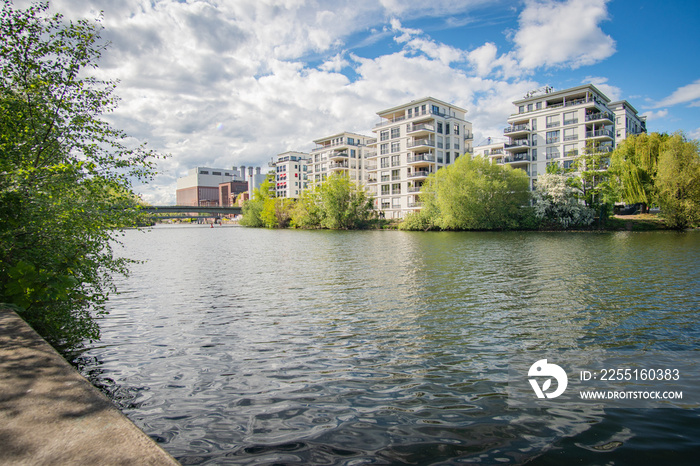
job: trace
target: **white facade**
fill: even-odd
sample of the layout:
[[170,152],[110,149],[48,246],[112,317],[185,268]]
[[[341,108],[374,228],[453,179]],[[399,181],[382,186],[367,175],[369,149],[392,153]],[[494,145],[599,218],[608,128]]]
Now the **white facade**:
[[640,116],[635,108],[628,102],[624,100],[612,102],[608,105],[615,115],[616,146],[629,135],[636,135],[642,133],[646,133],[646,116]]
[[366,184],[370,192],[375,196],[376,208],[382,211],[386,218],[403,218],[406,213],[420,209],[422,205],[420,199],[422,185],[428,175],[445,166],[452,164],[462,154],[472,152],[472,124],[465,120],[466,110],[430,97],[427,97],[379,112],[380,121],[373,130],[377,137],[369,144],[373,151],[368,154],[366,166]]
[[350,180],[360,185],[363,183],[364,164],[365,156],[368,150],[367,145],[372,139],[367,136],[350,132],[344,132],[335,135],[314,140],[316,147],[311,151],[308,172],[308,180],[309,184],[322,182],[331,173],[340,172],[345,173]]
[[277,197],[298,198],[302,191],[308,187],[307,172],[310,155],[302,152],[288,151],[278,155],[269,165],[275,171],[275,191]]
[[557,163],[566,169],[571,167],[578,155],[582,153],[588,143],[592,144],[594,150],[605,153],[613,150],[617,141],[632,133],[626,131],[616,138],[616,114],[613,109],[619,104],[619,113],[625,112],[626,118],[635,117],[636,126],[632,125],[634,131],[645,132],[644,118],[636,117],[636,111],[628,104],[622,102],[611,104],[610,99],[593,85],[590,84],[555,92],[548,88],[542,93],[532,93],[521,100],[513,102],[519,111],[508,118],[508,126],[503,132],[509,139],[504,146],[504,154],[501,158],[498,154],[490,155],[493,160],[522,169],[529,175],[533,187],[538,174],[545,173],[547,164]]

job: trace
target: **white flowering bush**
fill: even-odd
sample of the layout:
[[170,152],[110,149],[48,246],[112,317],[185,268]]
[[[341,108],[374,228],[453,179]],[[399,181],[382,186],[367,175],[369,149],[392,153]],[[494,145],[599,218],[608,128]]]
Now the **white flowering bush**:
[[534,209],[536,217],[541,221],[558,224],[565,229],[577,226],[586,226],[593,223],[595,214],[594,210],[586,206],[579,201],[577,189],[567,184],[568,175],[546,173],[538,177],[537,188],[534,194],[535,204]]

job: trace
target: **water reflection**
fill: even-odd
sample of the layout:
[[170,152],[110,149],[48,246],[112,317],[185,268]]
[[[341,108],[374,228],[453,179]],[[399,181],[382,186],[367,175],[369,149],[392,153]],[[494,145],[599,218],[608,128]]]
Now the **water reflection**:
[[[659,433],[696,420],[682,412],[660,422],[649,415],[627,417],[599,411],[517,411],[506,405],[507,357],[518,351],[617,347],[696,350],[698,342],[697,315],[700,302],[700,234],[621,234],[338,232],[273,231],[238,228],[159,227],[150,232],[128,232],[124,254],[146,261],[118,286],[122,294],[111,299],[111,314],[102,321],[103,341],[82,355],[97,379],[114,382],[127,397],[124,412],[183,463],[312,463],[323,464],[456,462],[458,458],[490,464],[501,462],[519,463],[536,458],[546,464],[551,450],[565,450],[565,455],[625,455],[636,438],[665,449]],[[684,448],[688,455],[700,442],[696,427]]]

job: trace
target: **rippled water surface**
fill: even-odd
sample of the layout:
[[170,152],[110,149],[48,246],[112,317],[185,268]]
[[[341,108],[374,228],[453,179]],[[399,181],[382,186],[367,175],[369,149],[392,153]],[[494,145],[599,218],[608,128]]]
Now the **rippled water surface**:
[[160,226],[148,231],[126,231],[123,255],[145,261],[132,267],[132,276],[118,281],[120,294],[110,300],[110,314],[101,321],[103,339],[78,356],[83,372],[110,393],[129,418],[184,464],[452,464],[457,463],[508,464],[696,464],[700,443],[700,413],[696,410],[509,410],[506,400],[507,358],[515,352],[597,348],[618,348],[675,351],[700,349],[700,233],[456,233],[273,231],[236,227]]

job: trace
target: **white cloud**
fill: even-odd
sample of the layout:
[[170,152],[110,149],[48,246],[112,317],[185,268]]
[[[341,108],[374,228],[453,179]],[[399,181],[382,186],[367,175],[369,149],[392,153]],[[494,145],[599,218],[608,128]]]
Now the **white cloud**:
[[[474,123],[474,130],[490,136],[502,136],[502,125],[513,110],[512,101],[541,84],[517,80],[520,70],[512,53],[499,54],[494,44],[477,45],[471,52],[434,40],[422,30],[402,26],[402,18],[436,14],[453,2],[440,0],[427,4],[414,0],[378,3],[371,0],[338,1],[325,11],[321,2],[256,0],[179,2],[172,0],[154,2],[138,0],[74,2],[70,0],[54,0],[51,7],[59,9],[68,17],[95,17],[100,9],[105,11],[103,36],[112,42],[99,66],[100,77],[121,80],[116,92],[123,98],[118,109],[106,117],[130,136],[171,157],[159,163],[161,173],[149,186],[137,187],[149,203],[166,204],[175,201],[175,180],[194,166],[265,166],[274,155],[287,150],[311,150],[313,139],[346,130],[370,135],[379,111],[415,98],[429,95],[468,109],[467,119]],[[376,40],[384,34],[396,35],[393,53],[367,58],[350,52],[346,42],[352,34],[355,41]],[[475,2],[462,2],[450,11],[467,11]]]
[[690,132],[689,135],[690,138],[700,140],[700,127],[695,130]]
[[662,109],[664,110],[652,111],[648,111],[643,113],[642,115],[647,117],[647,121],[650,121],[665,118],[668,114],[668,110],[666,109]]
[[[667,97],[658,102],[655,106],[656,108],[675,105],[693,101],[700,99],[700,79],[688,85],[679,88]],[[700,105],[698,102],[693,102],[690,106],[696,106]]]
[[519,29],[513,37],[520,65],[527,69],[533,69],[541,67],[569,67],[573,69],[598,62],[612,55],[615,51],[615,41],[601,30],[599,24],[608,19],[606,4],[609,0],[569,0],[562,2],[551,0],[527,0],[525,9],[521,13],[519,19]]
[[608,78],[602,77],[586,76],[581,82],[582,84],[586,84],[590,83],[594,85],[604,93],[607,97],[613,101],[621,100],[622,96],[622,90],[618,87],[608,84]]

